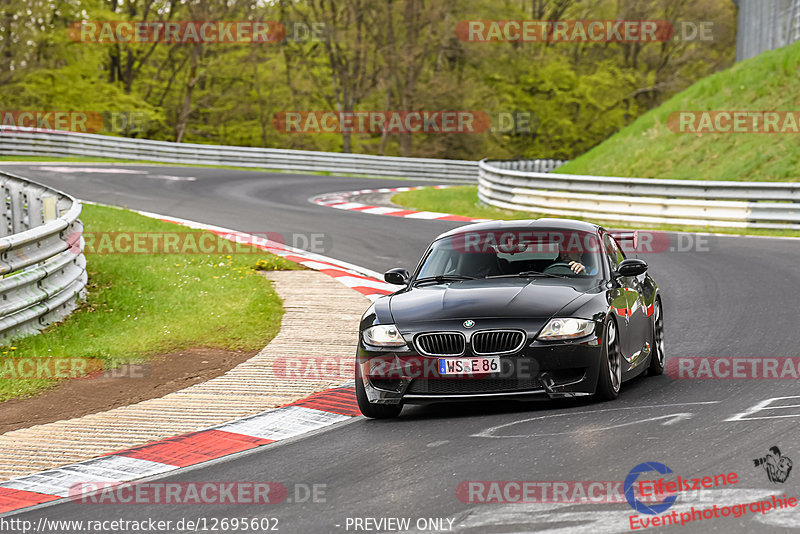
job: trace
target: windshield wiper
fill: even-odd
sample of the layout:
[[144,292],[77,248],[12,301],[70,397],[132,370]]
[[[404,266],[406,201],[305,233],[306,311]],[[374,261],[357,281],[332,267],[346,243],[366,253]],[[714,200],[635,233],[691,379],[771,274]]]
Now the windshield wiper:
[[502,275],[491,276],[487,277],[491,279],[500,278],[525,277],[534,277],[539,276],[561,278],[571,278],[569,276],[536,271],[524,271],[519,273]]
[[436,276],[420,278],[414,281],[413,285],[417,285],[421,283],[433,282],[440,283],[455,281],[473,280],[477,279],[474,277],[459,275],[439,275]]

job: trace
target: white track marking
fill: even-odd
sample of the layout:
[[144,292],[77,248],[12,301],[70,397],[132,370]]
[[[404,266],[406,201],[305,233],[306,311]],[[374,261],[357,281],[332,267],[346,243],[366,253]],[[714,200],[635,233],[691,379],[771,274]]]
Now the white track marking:
[[761,411],[783,409],[800,408],[800,405],[771,405],[773,401],[789,399],[800,399],[800,396],[789,396],[783,397],[770,398],[759,402],[746,410],[724,420],[725,422],[773,419],[800,417],[800,413],[752,417],[750,416]]
[[32,170],[68,174],[72,173],[95,174],[114,174],[143,175],[147,178],[169,181],[196,181],[198,178],[191,176],[179,176],[160,174],[151,174],[146,170],[136,170],[120,168],[113,168],[107,169],[95,167],[59,166],[42,166],[36,167]]
[[597,432],[635,424],[658,420],[667,419],[663,425],[669,425],[690,418],[693,414],[684,412],[665,415],[604,427],[595,427],[588,429],[579,429],[555,433],[539,433],[520,435],[494,435],[498,431],[505,428],[524,423],[551,418],[592,414],[616,411],[622,411],[676,407],[699,405],[717,404],[722,401],[705,401],[699,402],[628,407],[550,414],[543,415],[491,427],[471,436],[496,439],[525,438],[540,436],[552,436],[586,432]]
[[368,205],[354,202],[346,202],[341,204],[335,204],[329,205],[329,207],[346,210],[351,210],[357,208],[365,207]]
[[154,174],[155,175],[147,174],[146,178],[153,179],[157,179],[169,181],[196,181],[197,179],[196,177],[188,176],[177,176]]
[[112,168],[110,169],[98,167],[83,167],[61,166],[44,166],[42,167],[33,167],[33,170],[39,171],[59,173],[70,173],[115,174],[134,174],[138,175],[147,174],[147,171],[118,168]]
[[369,209],[359,210],[363,213],[384,215],[403,211],[407,211],[405,208],[383,207],[374,207]]
[[405,218],[418,219],[435,219],[449,216],[449,214],[436,212],[424,211],[419,212],[410,214],[405,216]]

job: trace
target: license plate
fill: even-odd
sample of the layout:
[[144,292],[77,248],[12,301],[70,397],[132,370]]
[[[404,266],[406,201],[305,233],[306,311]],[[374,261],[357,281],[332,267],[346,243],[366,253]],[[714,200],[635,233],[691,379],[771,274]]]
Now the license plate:
[[439,375],[476,374],[492,373],[500,371],[500,357],[489,357],[487,358],[442,358],[438,359]]

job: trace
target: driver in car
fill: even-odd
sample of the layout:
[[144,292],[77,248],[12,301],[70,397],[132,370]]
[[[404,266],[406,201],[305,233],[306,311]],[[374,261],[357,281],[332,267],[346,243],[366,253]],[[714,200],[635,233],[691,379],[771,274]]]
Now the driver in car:
[[580,274],[593,275],[597,274],[597,266],[589,266],[588,271],[586,266],[583,263],[583,253],[579,250],[568,249],[562,244],[560,247],[559,256],[554,261],[553,265],[560,264],[567,264],[575,274]]

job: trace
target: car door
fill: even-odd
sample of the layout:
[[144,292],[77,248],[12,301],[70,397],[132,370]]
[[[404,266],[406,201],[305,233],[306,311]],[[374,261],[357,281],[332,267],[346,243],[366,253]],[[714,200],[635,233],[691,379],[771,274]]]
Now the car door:
[[[635,305],[637,291],[630,277],[618,277],[615,284],[612,279],[613,286],[610,292],[610,308],[616,319],[618,328],[618,346],[625,360],[630,362],[634,351],[635,342],[631,325],[631,307]],[[619,264],[626,258],[617,243],[608,233],[603,236],[603,248],[611,273],[615,272]]]
[[625,283],[628,288],[629,312],[629,326],[631,334],[630,339],[632,344],[631,349],[631,359],[646,346],[644,345],[650,341],[650,323],[651,319],[648,315],[648,310],[646,302],[646,297],[643,284],[646,274],[644,274],[634,277],[628,277]]

